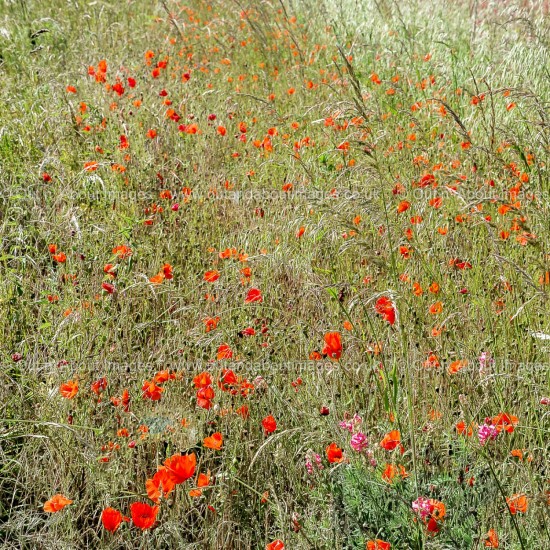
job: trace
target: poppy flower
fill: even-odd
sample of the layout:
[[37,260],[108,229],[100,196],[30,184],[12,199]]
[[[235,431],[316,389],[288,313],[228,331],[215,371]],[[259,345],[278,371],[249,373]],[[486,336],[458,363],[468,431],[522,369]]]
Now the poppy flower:
[[390,451],[395,449],[401,443],[400,434],[399,430],[392,430],[384,436],[380,444],[380,446],[386,450]]
[[108,293],[109,294],[113,294],[115,291],[115,286],[112,284],[107,282],[103,282],[102,285],[102,289]]
[[255,288],[253,288],[249,290],[245,299],[245,303],[251,303],[256,302],[260,303],[264,300],[262,296],[261,291]]
[[468,365],[468,360],[458,360],[453,362],[449,365],[449,366],[448,370],[449,374],[455,374],[457,373]]
[[206,386],[208,387],[200,388],[197,392],[197,406],[206,410],[210,410],[212,407],[212,400],[215,396],[214,389],[210,386]]
[[331,443],[326,449],[326,453],[329,463],[341,463],[344,459],[342,448],[341,450],[336,443]]
[[523,494],[515,494],[510,497],[507,497],[506,500],[508,506],[511,513],[514,515],[518,513],[526,513],[528,508],[528,501],[527,497]]
[[266,550],[284,550],[285,546],[283,542],[279,539],[276,540],[266,545]]
[[217,360],[230,359],[233,357],[233,353],[229,345],[225,344],[221,344],[218,349],[217,354]]
[[215,450],[220,450],[223,444],[223,435],[219,432],[215,432],[212,436],[206,437],[203,441],[203,446]]
[[220,273],[216,270],[210,270],[212,271],[207,271],[204,275],[204,280],[207,282],[212,283],[218,280],[220,276]]
[[106,377],[102,377],[91,384],[91,389],[95,394],[99,396],[101,392],[105,390],[107,387],[107,379]]
[[212,380],[211,375],[207,372],[203,372],[194,377],[193,382],[194,383],[196,388],[204,388],[209,386],[212,384]]
[[509,433],[513,433],[516,426],[518,422],[518,417],[504,413],[500,413],[492,419],[492,423],[496,428],[499,433],[503,430]]
[[59,263],[65,263],[67,258],[65,253],[61,252],[58,253],[53,255],[52,254],[52,259]]
[[73,501],[67,498],[61,494],[56,494],[46,502],[43,507],[44,511],[48,513],[55,513],[62,510],[66,506],[73,503]]
[[102,526],[109,532],[114,533],[119,527],[122,521],[126,521],[129,519],[124,517],[123,516],[120,511],[110,507],[103,509],[101,516]]
[[339,360],[341,356],[342,351],[341,334],[338,332],[330,332],[324,335],[325,346],[322,351],[323,354],[329,357],[334,360]]
[[497,534],[495,530],[494,529],[490,529],[487,534],[484,543],[485,547],[494,548],[498,548],[499,546],[499,542]]
[[143,530],[150,529],[154,524],[159,510],[159,506],[150,506],[149,504],[141,502],[135,502],[130,505],[130,509],[132,520],[135,526]]
[[157,504],[160,502],[161,496],[168,497],[171,491],[175,488],[176,484],[170,473],[170,472],[166,466],[160,466],[152,479],[147,479],[145,485],[148,497]]
[[397,208],[397,212],[400,213],[402,213],[409,209],[411,205],[409,201],[403,200],[405,201],[401,201]]
[[189,495],[194,498],[198,497],[202,495],[202,491],[201,489],[208,486],[210,481],[209,472],[208,474],[200,473],[197,480],[197,489],[194,489],[189,492]]
[[390,550],[391,548],[391,544],[380,539],[374,539],[376,540],[371,540],[367,542],[366,549],[369,550]]
[[176,484],[181,484],[194,475],[196,466],[196,457],[195,452],[187,455],[179,455],[177,454],[165,460],[164,464],[172,481]]
[[78,385],[78,381],[74,380],[71,380],[65,383],[60,386],[60,392],[63,397],[67,399],[73,399],[77,395],[79,387]]
[[262,420],[262,425],[267,435],[273,432],[277,429],[277,424],[275,418],[271,415],[269,415]]
[[387,482],[391,484],[394,478],[399,477],[405,479],[408,475],[403,465],[396,466],[392,464],[387,464],[382,475],[382,479]]
[[173,279],[173,268],[170,264],[166,263],[163,266],[162,271],[163,269],[163,273],[166,279],[169,280]]
[[165,388],[156,385],[154,381],[148,381],[146,380],[142,387],[142,394],[144,399],[149,399],[153,401],[157,401],[161,399],[161,395]]
[[461,420],[457,423],[455,427],[458,434],[463,435],[470,437],[473,435],[473,425],[471,424],[467,427],[465,422]]
[[391,325],[395,324],[396,314],[396,310],[394,305],[391,299],[385,296],[381,296],[376,302],[375,307],[376,312],[381,315],[384,319],[386,321]]

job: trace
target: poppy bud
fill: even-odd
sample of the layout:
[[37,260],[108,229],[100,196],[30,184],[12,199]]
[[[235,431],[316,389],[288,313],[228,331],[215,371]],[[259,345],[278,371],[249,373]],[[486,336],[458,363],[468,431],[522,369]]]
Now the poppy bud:
[[320,415],[324,416],[328,416],[330,412],[328,407],[324,406],[323,405],[320,409]]

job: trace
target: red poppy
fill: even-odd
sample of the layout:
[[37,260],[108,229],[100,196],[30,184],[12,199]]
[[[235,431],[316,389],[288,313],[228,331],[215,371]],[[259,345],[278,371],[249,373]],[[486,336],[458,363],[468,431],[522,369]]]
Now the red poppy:
[[215,396],[214,389],[210,386],[206,386],[208,387],[200,388],[197,392],[197,406],[206,410],[212,409],[212,400]]
[[105,390],[107,387],[107,379],[106,377],[102,377],[91,384],[91,389],[95,394],[99,396],[101,392]]
[[339,360],[341,356],[342,351],[341,334],[338,332],[330,332],[324,335],[325,346],[321,352],[329,357],[334,360]]
[[204,275],[204,279],[207,283],[208,282],[212,283],[219,279],[220,275],[220,273],[216,270],[210,270],[212,271],[207,271]]
[[245,303],[250,303],[257,302],[262,303],[263,299],[260,289],[253,288],[249,290],[245,299]]
[[375,309],[378,314],[382,315],[385,321],[387,321],[391,325],[395,324],[396,314],[396,310],[394,305],[391,299],[385,296],[381,296],[377,301],[375,305]]
[[368,541],[366,546],[367,550],[390,550],[391,547],[390,543],[384,541],[380,539],[376,539],[374,540]]
[[161,399],[161,394],[164,390],[163,388],[156,385],[154,381],[148,381],[146,380],[142,387],[142,394],[144,399],[149,399],[153,401],[157,401]]
[[109,532],[114,533],[119,527],[122,521],[126,521],[129,519],[122,516],[121,512],[113,508],[109,507],[103,510],[101,515],[101,519],[103,527]]
[[284,550],[285,548],[284,543],[279,539],[276,540],[266,545],[266,550]]
[[157,514],[159,510],[159,506],[150,506],[148,503],[136,502],[130,505],[131,516],[134,524],[137,527],[143,530],[150,529],[155,523]]
[[195,452],[187,455],[174,455],[170,458],[166,459],[164,463],[168,471],[169,476],[175,484],[181,484],[194,475],[196,466],[196,457]]
[[207,372],[203,372],[194,377],[193,382],[194,383],[196,388],[204,388],[209,386],[212,384],[212,380],[211,375]]
[[338,463],[342,462],[344,458],[342,449],[338,447],[336,443],[331,443],[326,449],[327,460],[331,463]]
[[262,420],[262,425],[266,433],[269,434],[273,432],[277,429],[277,424],[275,418],[271,415],[269,415]]

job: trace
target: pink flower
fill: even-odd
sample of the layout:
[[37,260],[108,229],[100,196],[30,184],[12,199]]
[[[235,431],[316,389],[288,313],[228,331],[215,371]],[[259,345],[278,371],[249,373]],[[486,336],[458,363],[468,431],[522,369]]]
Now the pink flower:
[[430,500],[424,497],[418,497],[412,504],[412,508],[415,513],[420,516],[421,519],[424,520],[431,514],[433,510],[433,506]]
[[497,438],[499,432],[496,427],[491,424],[486,423],[479,426],[478,433],[478,437],[481,445],[485,445],[489,439],[494,440]]
[[365,434],[360,431],[351,437],[350,443],[351,447],[357,452],[362,452],[366,450],[368,446],[367,438]]
[[479,359],[478,357],[479,363],[479,373],[481,377],[485,372],[487,367],[489,367],[494,364],[494,359],[492,359],[488,353],[489,352],[481,352]]

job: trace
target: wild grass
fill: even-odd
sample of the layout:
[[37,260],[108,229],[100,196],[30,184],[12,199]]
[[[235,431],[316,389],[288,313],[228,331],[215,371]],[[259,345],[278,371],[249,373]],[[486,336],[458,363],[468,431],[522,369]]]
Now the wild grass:
[[[1,419],[0,536],[5,548],[262,548],[279,539],[290,549],[361,548],[379,538],[397,549],[485,549],[488,530],[497,532],[500,548],[541,549],[550,546],[549,503],[550,206],[549,11],[544,1],[429,2],[380,0],[327,2],[147,1],[12,1],[0,5],[0,289]],[[197,455],[197,473],[212,474],[200,497],[190,497],[196,475],[161,500],[156,527],[144,531],[127,521],[113,534],[102,527],[101,511],[110,506],[129,516],[131,502],[149,502],[145,485],[167,458],[177,453]],[[421,496],[445,503],[446,515],[432,534],[410,505]],[[211,373],[215,395],[209,411],[198,406],[193,378],[202,371]],[[341,423],[358,413],[369,452],[355,452]],[[482,445],[477,429],[503,412],[518,420]],[[156,402],[145,397],[141,386],[164,370],[174,375]],[[224,368],[252,384],[247,396],[218,387]],[[338,362],[322,355],[326,333],[340,332],[343,350]],[[43,504],[58,493],[74,501],[56,514],[45,513]],[[395,324],[388,324],[375,309],[382,296],[395,306]],[[390,430],[400,430],[402,445],[388,451],[379,444]],[[529,508],[516,514],[506,501],[513,495],[525,495]],[[224,439],[220,451],[204,448],[203,439],[219,431]],[[329,463],[325,450],[333,442],[343,450],[343,461]],[[78,381],[78,394],[66,400],[59,388],[70,380]],[[408,477],[384,477],[388,465],[404,468]],[[261,419],[273,415],[278,429],[267,435]],[[262,302],[244,302],[251,287],[262,291]],[[151,282],[167,263],[174,278]],[[95,78],[101,59],[108,64],[104,83]],[[126,388],[131,398],[128,410],[116,404]],[[231,346],[232,358],[218,359],[221,345]],[[107,386],[94,393],[90,386],[105,376]],[[132,250],[124,259],[113,251],[121,244]],[[213,284],[203,279],[210,269],[221,273]],[[205,320],[220,317],[217,326],[207,332]],[[153,76],[159,60],[168,63]],[[236,413],[245,404],[250,417]]]

